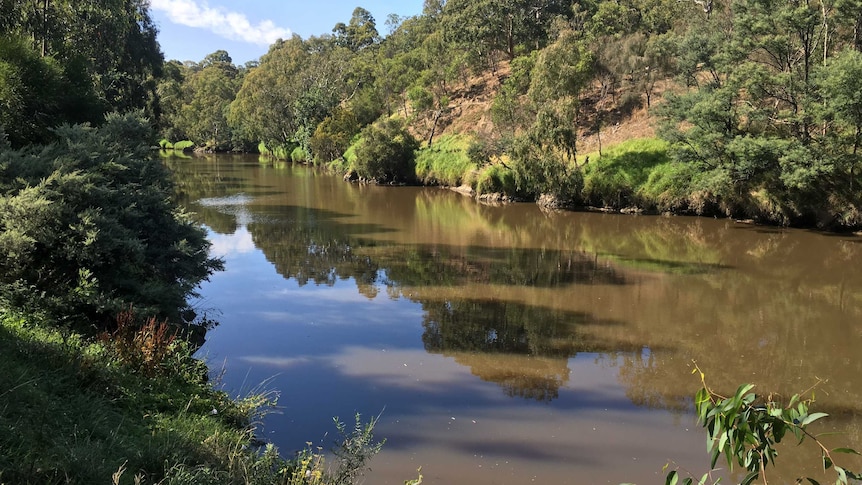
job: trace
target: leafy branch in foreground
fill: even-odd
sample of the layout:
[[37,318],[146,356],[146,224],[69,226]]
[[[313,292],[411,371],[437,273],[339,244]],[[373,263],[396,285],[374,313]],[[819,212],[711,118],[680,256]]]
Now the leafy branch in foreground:
[[[767,485],[766,465],[774,462],[778,453],[777,446],[789,431],[800,444],[807,438],[815,443],[820,451],[824,470],[833,469],[836,475],[835,485],[847,485],[852,480],[861,480],[862,476],[835,464],[833,454],[840,453],[860,455],[857,451],[849,448],[828,449],[818,436],[807,429],[809,425],[827,416],[826,412],[809,413],[813,398],[803,399],[804,395],[813,395],[813,389],[792,396],[786,405],[776,400],[776,396],[771,394],[762,399],[752,392],[754,385],[750,384],[741,385],[733,396],[726,397],[714,392],[706,383],[704,374],[696,365],[693,373],[700,373],[702,388],[696,393],[695,404],[699,421],[708,431],[707,446],[711,456],[711,469],[715,471],[715,466],[720,456],[724,455],[731,471],[735,463],[749,471],[740,483],[747,485],[759,478]],[[681,478],[678,470],[673,470],[666,475],[666,485],[675,485],[680,482],[684,485],[694,484],[694,477]],[[813,485],[819,485],[818,481],[809,477],[797,478],[796,483],[808,482]],[[711,477],[710,471],[697,480],[698,485],[706,484]]]

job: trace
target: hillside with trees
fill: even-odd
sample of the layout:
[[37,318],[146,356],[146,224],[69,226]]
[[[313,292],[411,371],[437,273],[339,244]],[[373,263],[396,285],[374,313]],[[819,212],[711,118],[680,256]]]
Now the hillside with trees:
[[[861,225],[859,147],[862,138],[862,5],[852,0],[801,2],[790,0],[625,0],[621,1],[427,0],[421,15],[405,18],[392,15],[380,26],[367,10],[357,7],[349,21],[335,25],[330,33],[306,39],[297,36],[277,42],[258,62],[234,67],[225,51],[214,52],[199,64],[168,62],[157,89],[163,110],[160,122],[165,138],[189,138],[208,150],[247,150],[258,146],[267,155],[329,167],[364,181],[458,185],[480,197],[490,194],[516,200],[537,200],[552,206],[716,215],[788,225],[851,228]],[[374,160],[372,174],[366,154],[386,151],[370,133],[400,123],[415,140],[402,140],[405,147],[418,142],[416,156]],[[627,130],[635,140],[614,149],[608,142],[625,140]],[[640,129],[628,130],[633,119]]]
[[[0,104],[0,125],[13,148],[52,138],[51,128],[64,122],[99,122],[107,112],[142,108],[166,141],[191,140],[200,151],[259,151],[274,157],[329,167],[354,179],[384,183],[418,183],[458,186],[482,198],[540,201],[550,206],[725,216],[768,223],[840,229],[861,226],[859,147],[862,137],[862,4],[854,0],[690,0],[550,1],[500,0],[427,0],[420,15],[403,18],[392,14],[381,23],[361,6],[329,32],[305,39],[295,36],[277,41],[261,59],[238,67],[222,49],[197,62],[163,61],[145,0],[122,4],[11,1],[0,3]],[[396,123],[415,140],[401,138],[403,153],[416,143],[415,155],[371,161],[363,158],[389,150],[362,134],[395,129]]]

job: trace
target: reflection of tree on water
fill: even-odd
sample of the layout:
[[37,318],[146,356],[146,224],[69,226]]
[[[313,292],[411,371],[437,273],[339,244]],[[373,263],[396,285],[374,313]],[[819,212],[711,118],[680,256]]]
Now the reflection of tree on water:
[[587,315],[495,300],[422,301],[423,308],[426,312],[423,323],[424,331],[422,338],[426,351],[454,357],[456,361],[471,368],[472,373],[486,381],[499,383],[508,395],[544,401],[558,397],[559,388],[569,380],[568,360],[579,352],[599,350],[604,345],[591,339],[578,327],[595,322]]

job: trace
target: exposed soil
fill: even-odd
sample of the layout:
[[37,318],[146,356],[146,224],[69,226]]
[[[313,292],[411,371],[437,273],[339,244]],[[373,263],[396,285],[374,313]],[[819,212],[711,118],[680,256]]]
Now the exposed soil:
[[[613,94],[604,89],[597,80],[581,95],[578,149],[578,153],[590,153],[619,143],[628,139],[655,136],[654,118],[645,105],[645,95],[632,93],[624,97],[618,88]],[[441,116],[437,122],[435,137],[448,134],[475,133],[482,137],[493,137],[498,135],[491,117],[491,105],[502,84],[511,72],[508,61],[499,62],[496,71],[487,71],[477,76],[470,77],[467,82],[456,84],[450,95],[449,110]],[[414,133],[426,140],[432,123],[427,118],[414,122]],[[659,83],[651,97],[653,106],[659,101],[665,86]],[[599,132],[597,120],[601,120]]]

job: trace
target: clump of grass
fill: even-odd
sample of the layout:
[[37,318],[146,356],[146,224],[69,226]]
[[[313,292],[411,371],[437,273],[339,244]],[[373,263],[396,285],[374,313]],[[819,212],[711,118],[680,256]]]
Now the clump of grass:
[[517,190],[515,174],[512,170],[501,164],[493,164],[485,167],[479,171],[475,181],[475,189],[477,194],[500,193],[514,195]]
[[191,148],[195,146],[194,142],[187,140],[183,140],[173,143],[166,139],[159,140],[159,145],[162,150],[169,150],[182,151]]
[[326,164],[326,168],[331,171],[338,174],[345,174],[356,169],[356,149],[362,142],[362,137],[358,135],[352,139],[351,144],[342,156]]
[[303,163],[307,162],[309,158],[307,153],[302,147],[298,146],[291,151],[290,160],[297,163]]
[[271,148],[261,141],[258,146],[258,150],[260,154],[267,157],[271,157],[277,160],[289,160],[291,152],[293,147],[280,145]]
[[471,139],[468,135],[443,135],[432,145],[423,147],[417,152],[416,165],[416,176],[423,183],[427,185],[439,185],[456,186],[461,185],[467,176],[477,168],[476,164],[472,161],[468,155]]
[[[666,182],[659,182],[659,175],[651,175],[658,169],[671,163],[667,150],[667,143],[657,139],[635,139],[618,144],[603,152],[600,157],[597,152],[586,155],[581,161],[584,165],[584,187],[582,193],[582,198],[585,204],[619,209],[624,207],[633,206],[655,205],[658,201],[651,199],[656,193],[643,191],[644,187],[652,176],[654,190]],[[668,169],[662,168],[662,172]]]

